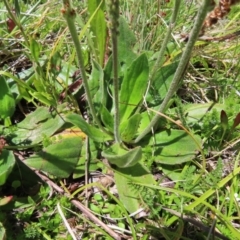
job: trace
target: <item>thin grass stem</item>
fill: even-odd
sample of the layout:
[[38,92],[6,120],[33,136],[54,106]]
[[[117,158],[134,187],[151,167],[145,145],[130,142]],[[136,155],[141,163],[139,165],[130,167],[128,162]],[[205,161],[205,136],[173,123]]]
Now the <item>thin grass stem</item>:
[[75,48],[79,66],[83,82],[83,86],[86,94],[86,97],[93,120],[103,132],[109,134],[109,133],[102,125],[96,114],[95,108],[94,108],[92,100],[85,70],[83,57],[80,40],[79,41],[76,27],[74,21],[76,14],[75,10],[71,7],[71,3],[70,0],[63,0],[63,4],[64,8],[62,10],[63,17],[64,17],[66,21],[73,41]]
[[[193,48],[201,30],[203,23],[207,14],[211,9],[209,9],[210,4],[209,0],[204,0],[198,12],[194,26],[192,30],[185,50],[182,55],[178,66],[170,86],[168,91],[163,101],[158,110],[161,114],[165,111],[168,104],[171,99],[178,89],[180,85],[180,82],[185,72],[190,59]],[[160,115],[156,114],[150,123],[140,135],[135,139],[134,143],[138,143],[143,137],[147,135],[156,124],[159,120],[161,117]]]
[[158,69],[160,69],[164,63],[163,61],[161,62],[162,59],[164,59],[165,52],[168,44],[170,40],[172,31],[175,26],[175,25],[179,11],[181,2],[181,0],[177,1],[175,1],[175,3],[169,26],[161,47],[160,51],[158,55],[158,57],[150,74],[149,81],[150,86],[151,84],[153,79]]
[[119,106],[119,92],[118,87],[119,89],[118,72],[118,45],[117,47],[118,42],[117,38],[118,38],[116,34],[112,34],[112,47],[113,65],[113,93],[114,111],[114,132],[115,142],[119,143],[121,142],[119,130],[120,121]]

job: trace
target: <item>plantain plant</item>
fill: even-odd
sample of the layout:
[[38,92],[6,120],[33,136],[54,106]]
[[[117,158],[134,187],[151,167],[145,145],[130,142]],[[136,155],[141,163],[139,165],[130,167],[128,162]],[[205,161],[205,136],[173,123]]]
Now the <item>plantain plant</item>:
[[[65,120],[80,128],[90,138],[94,141],[102,143],[101,156],[106,158],[115,171],[115,178],[119,193],[127,208],[131,212],[136,211],[139,206],[138,201],[133,199],[133,195],[130,191],[126,195],[126,187],[130,177],[137,181],[147,181],[150,185],[155,183],[152,176],[145,168],[144,161],[149,155],[156,162],[168,165],[178,164],[189,161],[194,157],[194,152],[201,149],[199,138],[180,125],[181,130],[172,129],[162,130],[160,122],[163,117],[167,118],[164,114],[171,104],[173,96],[181,85],[181,80],[186,70],[196,40],[199,34],[206,15],[211,9],[210,1],[203,1],[199,11],[194,25],[185,48],[182,53],[177,55],[170,64],[164,66],[164,58],[178,15],[181,1],[175,1],[174,7],[168,30],[157,55],[155,63],[149,59],[145,52],[136,53],[132,50],[136,40],[134,35],[123,18],[119,14],[119,1],[97,1],[88,1],[88,8],[90,15],[90,28],[94,36],[94,48],[92,59],[92,72],[88,81],[83,62],[81,43],[78,38],[75,21],[76,13],[70,1],[63,1],[62,13],[66,21],[75,46],[77,59],[82,78],[89,110],[90,123],[86,122],[79,114],[71,113],[66,116]],[[111,45],[106,47],[107,37],[106,32],[108,28],[110,33]],[[111,55],[107,55],[107,47],[111,47]],[[104,14],[105,9],[107,13],[107,21]],[[150,104],[154,109],[147,108]]]
[[[168,129],[161,123],[163,118],[167,119],[175,124],[173,120],[167,118],[164,114],[171,105],[173,96],[181,85],[181,81],[188,64],[194,44],[198,36],[207,13],[211,7],[208,1],[204,1],[199,9],[197,17],[184,51],[173,56],[172,62],[168,63],[164,60],[166,51],[176,51],[175,47],[171,50],[171,35],[178,17],[181,1],[175,1],[172,15],[166,35],[162,42],[162,46],[153,59],[144,51],[137,53],[133,50],[137,40],[125,20],[119,13],[119,1],[104,1],[96,0],[87,2],[90,17],[83,32],[85,32],[88,25],[93,35],[93,41],[89,38],[91,49],[91,75],[86,73],[84,56],[76,27],[76,11],[73,7],[71,1],[65,0],[61,12],[66,22],[74,44],[89,112],[89,123],[77,113],[71,113],[60,116],[50,116],[46,109],[39,108],[26,119],[18,125],[19,131],[11,140],[13,144],[25,143],[23,148],[35,146],[51,136],[63,126],[64,122],[68,122],[76,126],[91,139],[93,146],[99,145],[102,157],[107,159],[110,164],[115,170],[115,177],[120,195],[130,176],[141,182],[143,175],[149,183],[154,184],[153,177],[144,165],[149,157],[152,161],[169,165],[179,164],[190,160],[194,157],[196,149],[200,150],[200,140],[181,125],[182,130]],[[48,87],[52,88],[49,83],[45,84],[44,78],[50,77],[43,72],[43,66],[51,64],[55,54],[51,52],[51,62],[40,58],[41,46],[33,37],[29,39],[21,26],[19,15],[13,15],[8,4],[5,0],[5,5],[15,25],[20,29],[25,41],[26,46],[30,53],[29,57],[33,64],[33,76],[29,76],[27,83],[21,80],[5,71],[1,71],[1,75],[13,79],[18,85],[19,93],[17,100],[24,98],[29,101],[37,100],[46,105],[56,108],[57,104],[56,93],[50,94]],[[41,169],[65,178],[73,171],[79,152],[68,146],[68,139],[64,141],[53,143],[51,139],[43,151],[25,161],[29,166]],[[42,167],[41,160],[46,150],[51,155],[64,146],[66,153],[62,152],[57,158],[51,158],[50,163]],[[82,141],[78,139],[72,139],[72,146],[81,145]],[[133,205],[128,207],[129,212],[136,211],[137,200]],[[63,171],[54,170],[54,166],[60,164]],[[68,152],[71,152],[74,158],[67,158]],[[67,159],[65,163],[59,161],[60,157]],[[57,123],[49,128],[52,121]],[[112,43],[108,45],[109,35]],[[11,102],[11,106],[15,104],[8,95]],[[41,136],[37,136],[36,132],[41,132]],[[62,110],[56,109],[57,114]],[[30,142],[29,146],[24,142]]]
[[[31,113],[13,129],[0,128],[11,140],[10,146],[4,146],[4,151],[12,154],[1,154],[2,159],[8,162],[10,155],[14,166],[14,157],[11,150],[18,149],[37,148],[37,153],[23,161],[29,166],[43,171],[60,178],[67,178],[72,174],[75,179],[85,174],[85,160],[90,158],[90,168],[95,171],[99,166],[99,162],[93,161],[99,157],[108,161],[107,167],[114,171],[114,177],[120,199],[131,214],[141,207],[141,196],[137,196],[128,183],[155,189],[148,193],[154,198],[155,190],[165,190],[157,185],[149,169],[154,162],[167,175],[173,179],[177,179],[172,170],[175,166],[192,161],[197,150],[201,152],[201,140],[199,136],[168,116],[174,100],[174,96],[180,87],[189,62],[194,45],[203,28],[206,16],[214,7],[213,1],[203,0],[198,10],[197,16],[185,46],[179,48],[173,43],[172,34],[179,16],[181,1],[174,1],[173,9],[166,33],[157,52],[150,52],[140,48],[135,35],[120,12],[118,0],[95,0],[87,1],[87,8],[89,17],[86,23],[82,24],[78,15],[70,0],[63,0],[63,6],[61,12],[70,33],[75,49],[69,55],[69,63],[62,61],[65,65],[71,65],[75,56],[77,60],[77,67],[80,71],[83,88],[77,90],[84,92],[87,115],[87,121],[75,107],[75,112],[67,110],[65,105],[60,105],[55,91],[50,91],[54,88],[49,82],[58,75],[50,76],[49,70],[51,65],[58,66],[57,43],[48,57],[42,58],[41,53],[41,44],[33,38],[28,38],[16,16],[11,16],[17,27],[21,30],[26,42],[27,54],[33,65],[32,71],[25,81],[4,71],[0,72],[1,76],[0,81],[6,77],[16,82],[18,89],[16,102],[12,101],[12,96],[4,103],[12,105],[6,117],[11,116],[11,110],[19,100],[23,98],[34,103],[38,108]],[[191,210],[202,203],[195,196],[174,189],[170,191],[193,200],[193,202],[187,209]],[[206,162],[202,154],[202,164],[196,163],[204,174],[206,170]],[[73,130],[74,125],[74,135],[67,133],[58,136],[57,132],[64,130]],[[85,47],[82,41],[84,35],[89,46],[89,52],[84,51]],[[202,196],[203,201],[215,192],[210,190]],[[0,185],[4,184],[13,166],[5,175]],[[197,182],[202,175],[198,174],[190,180]],[[51,108],[37,106],[36,101]],[[229,178],[219,184],[221,188]],[[168,224],[172,223],[175,219],[169,218]],[[69,69],[63,69],[67,71],[65,75],[69,76]],[[78,24],[83,28],[78,32]],[[221,123],[225,124],[223,115]],[[4,96],[9,92],[7,87]],[[182,174],[187,171],[185,166]],[[9,4],[4,0],[6,7]],[[205,206],[210,206],[204,201]],[[211,210],[216,211],[212,206]]]

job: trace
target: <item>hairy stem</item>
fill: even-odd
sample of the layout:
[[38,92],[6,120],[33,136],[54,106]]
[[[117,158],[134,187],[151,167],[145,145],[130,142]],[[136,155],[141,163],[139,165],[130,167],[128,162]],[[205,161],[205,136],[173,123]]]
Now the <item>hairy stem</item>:
[[114,112],[114,132],[115,142],[121,143],[119,142],[121,142],[119,130],[120,119],[119,108],[119,92],[118,87],[119,89],[118,72],[118,57],[117,36],[116,34],[112,34],[112,47],[113,65],[113,92]]
[[110,22],[110,26],[112,45],[112,49],[113,69],[113,94],[114,114],[114,134],[115,142],[120,143],[121,141],[119,127],[120,123],[119,102],[119,90],[118,69],[118,41],[119,11],[119,0],[109,0],[108,3],[108,9]]
[[78,36],[76,28],[74,21],[76,14],[75,10],[71,7],[71,1],[69,0],[63,0],[63,4],[64,8],[61,10],[64,17],[66,21],[73,41],[76,51],[79,67],[81,74],[83,82],[83,86],[86,94],[86,98],[89,106],[90,112],[93,118],[93,120],[103,132],[108,133],[106,129],[103,127],[101,123],[97,117],[96,113],[92,100],[89,87],[85,70],[83,57],[82,53],[81,44],[78,38]]

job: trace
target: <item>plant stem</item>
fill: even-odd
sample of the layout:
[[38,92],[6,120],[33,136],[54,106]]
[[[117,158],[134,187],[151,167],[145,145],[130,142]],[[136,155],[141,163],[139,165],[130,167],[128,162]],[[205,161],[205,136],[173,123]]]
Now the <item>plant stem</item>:
[[[204,21],[208,11],[210,11],[209,6],[211,5],[210,4],[209,0],[203,0],[203,2],[198,12],[196,20],[194,26],[192,30],[185,50],[183,53],[176,71],[168,91],[163,101],[158,110],[161,113],[165,111],[167,105],[171,99],[178,89],[180,84],[179,84],[186,70],[188,63],[190,59],[193,48],[196,41],[198,37]],[[156,114],[150,123],[140,135],[135,139],[134,143],[135,143],[139,142],[142,138],[150,132],[153,127],[154,127],[161,117],[157,114]]]
[[118,48],[117,44],[118,44],[117,38],[117,34],[112,34],[112,50],[113,68],[113,93],[114,111],[114,132],[115,142],[119,143],[121,142],[119,130],[120,121],[119,106],[119,92],[118,87],[119,89],[118,72]]
[[177,0],[179,1],[175,1],[175,3],[173,11],[168,29],[168,30],[163,41],[160,51],[158,55],[158,57],[151,72],[149,79],[149,86],[151,86],[153,77],[154,77],[158,69],[160,69],[164,63],[163,60],[161,64],[161,60],[164,59],[165,52],[168,44],[171,37],[172,30],[175,26],[175,25],[181,2],[181,0]]
[[101,123],[97,117],[96,113],[92,100],[89,87],[85,70],[83,57],[82,53],[81,44],[78,38],[78,36],[76,28],[74,21],[76,14],[75,10],[72,8],[71,1],[69,0],[63,0],[63,5],[65,7],[61,10],[64,17],[66,21],[73,41],[76,51],[79,67],[81,74],[83,82],[83,86],[86,94],[86,97],[89,107],[93,119],[101,130],[106,133],[109,134],[109,132],[103,127]]
[[112,49],[113,69],[113,94],[114,114],[114,134],[115,142],[117,143],[121,143],[120,133],[119,128],[120,123],[119,102],[119,90],[118,69],[118,36],[119,16],[119,0],[109,0],[108,3],[108,8],[110,23],[111,36],[112,44]]

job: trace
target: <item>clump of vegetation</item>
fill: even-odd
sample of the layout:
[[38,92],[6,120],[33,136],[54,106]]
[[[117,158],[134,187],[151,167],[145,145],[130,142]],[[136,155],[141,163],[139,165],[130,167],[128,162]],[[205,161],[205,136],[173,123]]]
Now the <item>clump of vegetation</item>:
[[[3,12],[0,18],[0,67],[0,136],[0,218],[2,239],[109,239],[209,239],[214,236],[218,239],[239,239],[239,194],[238,177],[240,170],[238,166],[239,130],[240,119],[238,94],[238,55],[237,32],[238,1],[213,1],[204,0],[200,3],[193,1],[142,1],[94,0],[82,2],[63,0],[61,5],[47,1],[3,1],[0,5]],[[227,22],[220,22],[225,17],[229,17]]]

